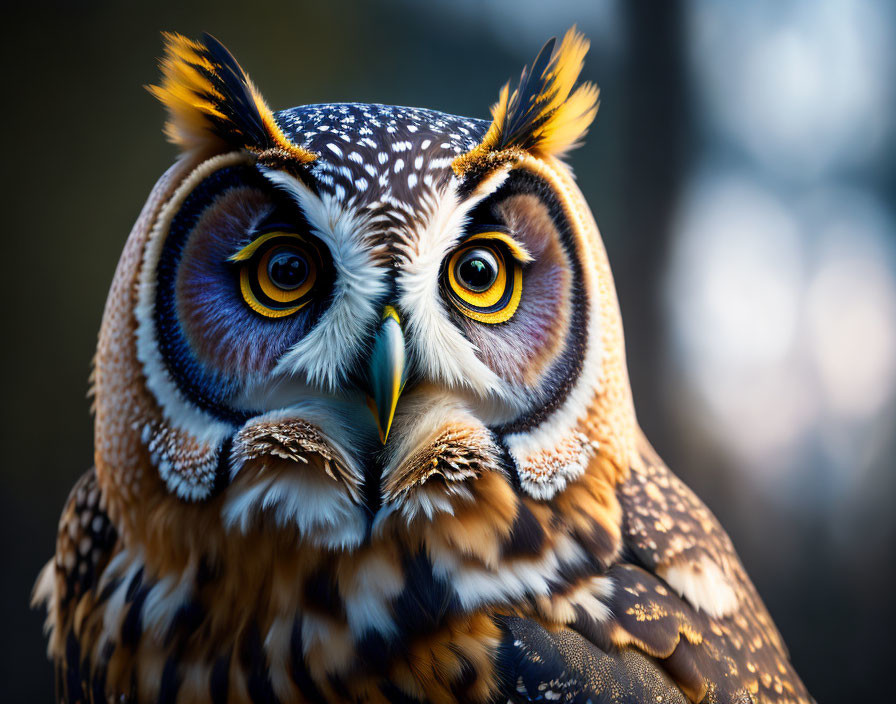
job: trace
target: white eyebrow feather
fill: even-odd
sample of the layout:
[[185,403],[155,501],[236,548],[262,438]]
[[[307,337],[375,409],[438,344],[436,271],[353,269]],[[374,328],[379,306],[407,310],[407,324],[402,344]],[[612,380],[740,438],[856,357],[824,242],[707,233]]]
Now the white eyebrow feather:
[[502,170],[482,183],[475,192],[460,202],[457,193],[457,182],[453,180],[443,193],[432,193],[428,209],[433,215],[413,238],[399,246],[403,262],[397,278],[400,308],[407,313],[406,330],[412,357],[425,377],[454,388],[471,390],[483,397],[518,404],[514,390],[477,357],[475,345],[467,339],[450,318],[444,302],[439,293],[439,278],[443,260],[463,237],[470,212],[478,203],[496,190],[507,177],[507,170]]
[[[451,388],[468,390],[486,400],[504,402],[520,408],[525,404],[516,391],[478,358],[477,349],[451,319],[438,287],[442,261],[463,237],[470,211],[499,187],[508,176],[505,168],[484,181],[460,202],[455,179],[441,193],[428,188],[417,209],[384,193],[380,200],[397,214],[407,212],[415,232],[403,231],[394,244],[401,260],[397,278],[397,304],[402,313],[409,353],[422,377]],[[336,272],[332,302],[311,331],[280,358],[274,373],[297,377],[317,388],[331,393],[341,388],[362,355],[389,289],[386,265],[376,259],[371,240],[383,226],[369,210],[356,210],[327,193],[319,196],[299,180],[285,172],[265,168],[264,174],[274,185],[288,193],[301,208],[315,235],[330,249]]]
[[275,185],[290,195],[302,210],[314,235],[329,248],[336,272],[332,302],[311,331],[282,356],[274,373],[302,377],[311,385],[332,392],[341,387],[365,346],[372,327],[378,318],[376,307],[388,291],[385,266],[376,262],[368,238],[372,228],[368,217],[362,212],[349,209],[335,197],[328,194],[318,196],[296,178],[282,171],[265,169],[263,174]]

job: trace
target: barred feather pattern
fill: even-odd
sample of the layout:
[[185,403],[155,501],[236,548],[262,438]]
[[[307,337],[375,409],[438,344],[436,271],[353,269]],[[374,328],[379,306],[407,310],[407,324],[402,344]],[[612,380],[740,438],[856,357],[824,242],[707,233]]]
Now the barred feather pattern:
[[[811,700],[791,666],[783,642],[723,531],[704,505],[671,474],[642,437],[639,460],[625,483],[607,493],[613,467],[597,458],[586,475],[551,502],[517,495],[503,471],[486,467],[455,480],[464,488],[444,495],[441,509],[427,516],[389,515],[366,544],[351,549],[321,550],[259,524],[245,532],[217,535],[216,521],[201,521],[206,548],[175,569],[160,570],[150,547],[139,552],[116,539],[95,474],[88,472],[73,491],[61,521],[57,554],[40,579],[35,599],[49,602],[50,651],[56,661],[59,702],[221,701],[242,704],[272,702],[631,702],[808,704]],[[692,605],[657,574],[657,566],[672,557],[690,559],[702,549],[724,564],[737,598],[729,614],[713,614]],[[170,510],[158,515],[163,542],[174,543],[186,527],[183,512]],[[440,439],[419,468],[458,464]],[[617,505],[610,521],[602,522],[607,503]],[[299,471],[324,471],[309,454],[310,466]],[[405,485],[417,491],[418,472]],[[265,451],[267,439],[250,452]]]

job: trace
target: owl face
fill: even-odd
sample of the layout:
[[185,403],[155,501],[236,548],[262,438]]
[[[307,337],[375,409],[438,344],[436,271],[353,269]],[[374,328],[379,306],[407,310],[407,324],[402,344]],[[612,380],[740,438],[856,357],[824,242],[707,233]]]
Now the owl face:
[[[104,323],[98,367],[98,445],[101,457],[116,423],[120,433],[140,435],[128,464],[149,464],[138,479],[108,465],[121,492],[140,499],[147,481],[160,481],[157,501],[212,506],[228,531],[247,533],[261,525],[276,525],[323,549],[354,549],[398,521],[406,526],[454,511],[486,474],[509,490],[549,499],[582,474],[601,437],[621,437],[616,419],[595,415],[602,393],[627,390],[613,289],[594,222],[559,155],[581,136],[596,111],[596,90],[586,85],[572,92],[584,50],[580,38],[570,34],[557,52],[548,46],[514,94],[503,91],[490,123],[421,109],[365,104],[312,105],[272,113],[232,57],[210,37],[201,44],[170,36],[162,86],[152,89],[170,109],[169,135],[185,149],[180,162],[159,182],[125,250]],[[131,385],[122,379],[132,354]]]
[[[548,402],[557,385],[546,382],[571,375],[576,339],[569,334],[583,295],[574,285],[578,256],[557,194],[530,172],[503,169],[465,193],[451,170],[453,159],[479,142],[488,124],[423,110],[367,105],[329,105],[292,109],[279,116],[293,139],[304,136],[306,146],[320,155],[302,179],[288,172],[255,164],[239,153],[204,164],[181,185],[148,244],[142,272],[140,337],[144,364],[160,364],[173,388],[154,378],[156,396],[179,392],[183,405],[224,423],[237,423],[308,400],[354,405],[352,424],[362,431],[376,431],[364,399],[378,393],[377,383],[388,368],[370,367],[379,329],[392,330],[404,361],[398,381],[409,392],[422,385],[458,394],[489,425],[525,422],[525,413]],[[375,124],[390,139],[378,143],[369,137]]]

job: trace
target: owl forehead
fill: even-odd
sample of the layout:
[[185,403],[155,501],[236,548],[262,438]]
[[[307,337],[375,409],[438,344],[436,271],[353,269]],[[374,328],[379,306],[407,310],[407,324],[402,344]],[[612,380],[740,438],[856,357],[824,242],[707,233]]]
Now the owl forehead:
[[339,103],[302,106],[278,112],[274,117],[292,142],[318,155],[311,168],[311,174],[319,189],[341,200],[353,200],[359,205],[393,199],[411,207],[415,206],[421,193],[437,189],[453,175],[451,166],[455,158],[475,147],[489,128],[487,121],[461,117],[426,109],[363,103]]

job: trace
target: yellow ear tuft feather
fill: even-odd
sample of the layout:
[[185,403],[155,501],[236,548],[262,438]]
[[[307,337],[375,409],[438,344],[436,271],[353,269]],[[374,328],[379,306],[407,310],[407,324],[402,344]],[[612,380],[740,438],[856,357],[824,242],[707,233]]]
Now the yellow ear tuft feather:
[[175,33],[164,33],[165,55],[161,61],[162,77],[161,85],[148,86],[148,90],[166,106],[169,116],[165,131],[169,139],[186,150],[235,148],[248,150],[258,154],[274,152],[278,158],[310,163],[316,155],[292,143],[284,134],[258,90],[227,49],[210,35],[204,35],[200,43]]
[[461,175],[478,165],[488,156],[522,150],[538,156],[560,156],[580,143],[597,113],[599,102],[599,88],[589,81],[575,88],[589,47],[589,41],[573,27],[566,34],[559,47],[554,50],[556,39],[551,39],[542,49],[531,66],[524,68],[517,88],[511,94],[507,83],[501,88],[498,101],[492,108],[493,121],[481,143],[471,151],[458,157],[453,164],[454,172]]

